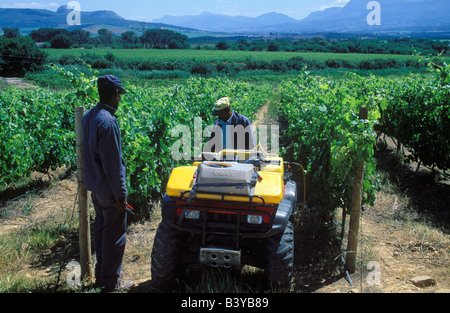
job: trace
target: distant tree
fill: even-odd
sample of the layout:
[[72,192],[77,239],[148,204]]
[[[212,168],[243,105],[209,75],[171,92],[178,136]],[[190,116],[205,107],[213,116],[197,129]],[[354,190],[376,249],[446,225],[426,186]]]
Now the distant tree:
[[68,30],[64,29],[44,28],[40,28],[40,29],[32,31],[30,35],[33,40],[37,42],[50,42],[55,36],[60,34],[68,36],[70,36],[70,32]]
[[322,46],[326,46],[330,43],[327,40],[321,37],[315,37],[311,40],[318,45]]
[[102,41],[106,48],[107,45],[112,43],[113,35],[113,33],[107,29],[105,28],[103,28],[98,30],[98,33]]
[[249,43],[244,39],[242,38],[237,41],[237,49],[240,50],[244,51],[248,50],[249,46]]
[[153,48],[154,44],[154,41],[149,31],[146,31],[140,38],[141,42],[144,46],[144,48]]
[[15,38],[20,37],[20,32],[19,28],[15,28],[3,27],[4,36],[8,38]]
[[146,47],[151,48],[157,48],[162,49],[173,48],[171,49],[185,47],[185,41],[187,40],[187,36],[168,30],[157,30],[153,29],[151,30],[147,30],[141,37],[141,41]]
[[126,48],[130,46],[130,45],[137,44],[138,40],[138,38],[135,33],[131,31],[128,31],[121,34],[121,38],[125,49]]
[[275,42],[271,41],[268,45],[267,50],[270,51],[279,51],[279,47]]
[[227,42],[223,40],[220,40],[216,45],[216,49],[219,50],[228,50],[229,48],[229,46]]
[[68,49],[72,47],[73,43],[73,42],[72,38],[66,35],[60,34],[58,35],[57,35],[51,39],[50,44],[51,44],[51,48],[58,49]]
[[173,40],[170,40],[168,48],[171,49],[182,49],[184,48],[184,44],[180,41],[175,39],[171,39]]
[[265,42],[262,38],[261,40],[253,41],[249,49],[251,51],[263,51],[265,47]]
[[73,41],[77,43],[79,48],[80,48],[82,44],[86,44],[88,41],[91,34],[89,31],[87,31],[80,29],[75,29],[77,30],[73,30],[70,34],[70,38],[71,37]]

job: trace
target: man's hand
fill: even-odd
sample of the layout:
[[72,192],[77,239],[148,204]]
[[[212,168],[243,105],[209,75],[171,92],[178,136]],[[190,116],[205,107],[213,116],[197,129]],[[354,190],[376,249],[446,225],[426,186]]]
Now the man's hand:
[[116,199],[114,205],[114,207],[121,211],[125,210],[126,205],[127,201],[126,202],[126,197],[121,197],[123,198]]

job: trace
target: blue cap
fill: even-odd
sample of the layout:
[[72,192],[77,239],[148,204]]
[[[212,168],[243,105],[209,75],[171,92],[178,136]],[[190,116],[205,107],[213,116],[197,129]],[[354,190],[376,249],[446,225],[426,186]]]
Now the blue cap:
[[126,94],[126,90],[122,88],[122,85],[120,79],[114,76],[109,75],[105,75],[100,77],[99,77],[97,82],[98,86],[98,88],[105,87],[114,87],[118,89],[120,95],[121,94]]

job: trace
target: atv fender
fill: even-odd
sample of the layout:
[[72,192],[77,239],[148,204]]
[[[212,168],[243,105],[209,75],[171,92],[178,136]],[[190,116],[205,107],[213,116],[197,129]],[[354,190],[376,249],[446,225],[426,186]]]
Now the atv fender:
[[294,209],[295,211],[297,204],[297,186],[296,182],[292,180],[288,180],[286,183],[285,188],[285,193],[284,198],[289,200],[292,201]]
[[161,212],[162,216],[162,220],[167,224],[173,227],[174,215],[176,211],[176,201],[166,194],[165,195],[162,202]]
[[274,220],[271,233],[270,232],[270,236],[272,236],[283,232],[286,227],[288,222],[293,214],[294,206],[292,201],[288,199],[284,198],[280,203],[277,210]]

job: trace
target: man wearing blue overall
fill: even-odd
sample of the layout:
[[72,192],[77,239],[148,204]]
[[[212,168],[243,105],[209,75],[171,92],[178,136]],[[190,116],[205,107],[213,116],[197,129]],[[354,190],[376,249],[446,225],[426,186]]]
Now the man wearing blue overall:
[[98,89],[101,101],[93,108],[86,113],[83,119],[83,150],[84,176],[86,189],[92,192],[92,199],[96,215],[94,225],[94,245],[96,252],[97,263],[95,269],[96,285],[107,292],[126,289],[132,287],[134,282],[119,280],[126,241],[126,213],[125,209],[127,192],[126,183],[126,171],[122,154],[121,137],[115,113],[121,100],[121,95],[126,93],[117,77],[107,75],[98,78]]

